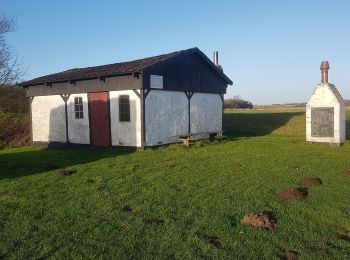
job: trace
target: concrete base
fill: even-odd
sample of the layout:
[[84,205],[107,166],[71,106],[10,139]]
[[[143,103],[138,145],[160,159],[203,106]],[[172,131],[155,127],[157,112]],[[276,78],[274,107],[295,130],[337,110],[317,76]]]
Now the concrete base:
[[333,147],[338,147],[343,145],[345,143],[338,143],[322,142],[313,142],[307,141],[308,144],[319,145],[327,145]]

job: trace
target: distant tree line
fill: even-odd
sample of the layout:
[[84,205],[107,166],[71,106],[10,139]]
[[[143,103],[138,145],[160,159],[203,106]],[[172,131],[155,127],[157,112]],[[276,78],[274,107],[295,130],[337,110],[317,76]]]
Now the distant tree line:
[[242,99],[240,96],[234,96],[233,98],[229,99],[225,99],[224,102],[224,107],[225,109],[229,108],[234,109],[251,109],[253,108],[253,104],[250,101]]

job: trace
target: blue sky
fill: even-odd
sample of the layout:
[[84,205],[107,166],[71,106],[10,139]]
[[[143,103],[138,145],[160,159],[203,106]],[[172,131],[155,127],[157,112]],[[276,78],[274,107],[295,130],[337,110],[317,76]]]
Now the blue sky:
[[72,68],[98,65],[130,60],[198,46],[210,59],[215,48],[220,52],[219,60],[225,72],[233,81],[234,85],[229,87],[226,97],[237,95],[250,100],[255,104],[264,104],[306,101],[320,79],[319,63],[326,58],[331,64],[330,82],[336,84],[344,98],[350,98],[350,14],[350,1],[300,0],[267,0],[263,1],[243,0],[220,1],[198,0],[164,1],[158,0],[139,1],[45,0],[28,1],[10,0],[0,0],[0,11],[17,18],[17,31],[8,36],[8,40],[23,59],[23,63],[27,71],[27,79]]

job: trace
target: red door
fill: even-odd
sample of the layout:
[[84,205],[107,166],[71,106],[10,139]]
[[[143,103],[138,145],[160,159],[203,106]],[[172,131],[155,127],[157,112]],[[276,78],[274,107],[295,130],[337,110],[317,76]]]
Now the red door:
[[106,147],[110,146],[110,122],[109,111],[110,111],[108,99],[108,92],[98,92],[96,93],[89,93],[88,96],[89,100],[90,126],[90,136],[92,146]]

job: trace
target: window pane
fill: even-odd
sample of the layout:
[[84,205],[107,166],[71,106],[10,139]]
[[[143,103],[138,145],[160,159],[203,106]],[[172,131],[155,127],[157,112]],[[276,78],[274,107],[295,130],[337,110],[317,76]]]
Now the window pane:
[[83,118],[83,108],[82,97],[75,97],[74,100],[74,105],[75,117],[76,119],[80,119]]
[[119,120],[123,122],[127,122],[130,121],[130,107],[129,96],[127,95],[121,95],[119,98]]

